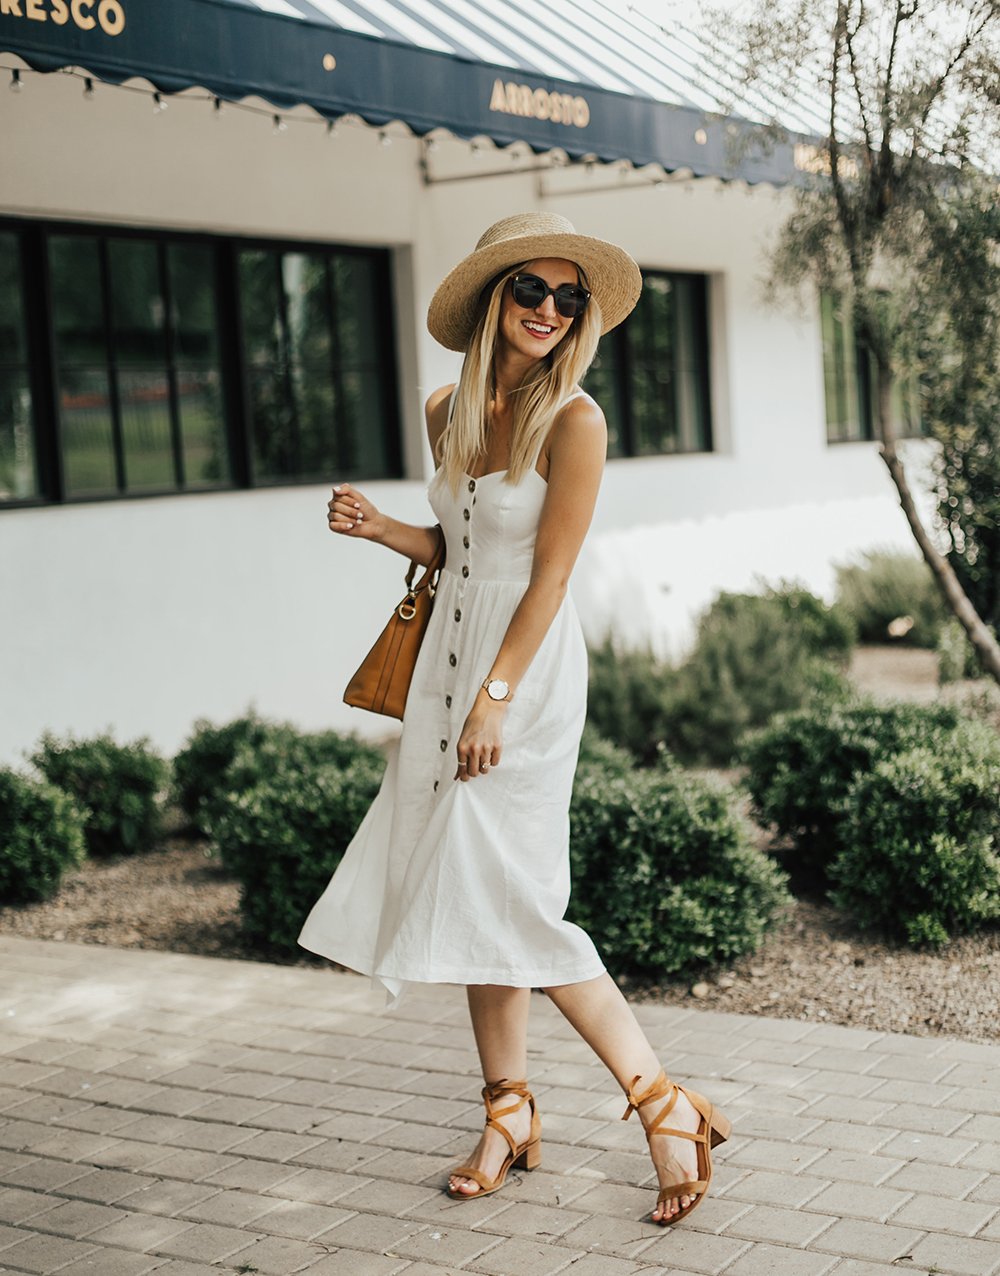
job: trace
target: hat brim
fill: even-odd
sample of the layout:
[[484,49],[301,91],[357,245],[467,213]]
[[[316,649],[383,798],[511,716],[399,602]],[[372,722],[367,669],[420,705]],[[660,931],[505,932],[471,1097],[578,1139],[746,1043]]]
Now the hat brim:
[[479,315],[479,300],[483,289],[496,275],[517,264],[543,258],[559,258],[571,261],[584,271],[589,289],[602,311],[602,335],[620,324],[634,308],[643,286],[639,267],[625,250],[605,240],[573,233],[557,232],[510,237],[470,254],[449,273],[436,290],[428,310],[427,327],[433,337],[448,349],[465,353]]

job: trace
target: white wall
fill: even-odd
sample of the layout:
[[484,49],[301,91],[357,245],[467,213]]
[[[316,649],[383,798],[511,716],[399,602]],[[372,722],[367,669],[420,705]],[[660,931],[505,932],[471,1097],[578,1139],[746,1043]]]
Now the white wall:
[[[459,360],[430,339],[422,320],[436,284],[494,220],[536,206],[570,216],[579,230],[621,242],[643,266],[711,272],[717,452],[610,463],[593,527],[573,584],[589,633],[596,638],[611,624],[626,636],[680,649],[693,614],[719,587],[744,588],[754,576],[800,576],[817,589],[829,588],[831,558],[879,543],[910,544],[883,467],[870,444],[826,446],[819,341],[813,320],[764,310],[759,299],[762,243],[780,218],[781,195],[712,181],[577,195],[544,196],[531,174],[427,187],[420,180],[418,142],[400,132],[386,149],[372,130],[344,125],[331,141],[319,125],[297,125],[273,136],[270,120],[229,109],[216,121],[208,104],[177,99],[155,117],[148,98],[96,84],[93,102],[83,102],[78,79],[27,75],[24,93],[0,93],[0,213],[392,246],[394,250],[405,453],[410,482],[368,484],[372,497],[403,518],[429,522],[423,484],[430,472],[420,404],[433,387],[455,378]],[[46,727],[87,733],[111,725],[124,737],[148,731],[164,749],[173,750],[197,715],[223,719],[255,702],[261,711],[315,726],[333,724],[383,735],[392,723],[342,706],[341,690],[401,593],[402,563],[372,547],[350,545],[325,531],[326,489],[311,487],[137,500],[0,513],[0,591],[6,620],[0,632],[0,758],[13,758]],[[444,140],[438,159],[443,167],[476,169],[465,145]],[[503,166],[506,157],[486,154],[480,167]],[[576,172],[545,182],[580,182]]]

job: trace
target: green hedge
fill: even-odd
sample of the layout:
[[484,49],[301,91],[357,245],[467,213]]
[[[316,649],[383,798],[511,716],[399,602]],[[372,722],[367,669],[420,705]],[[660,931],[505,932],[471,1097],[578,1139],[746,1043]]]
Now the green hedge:
[[[301,749],[284,749],[270,740],[261,750],[240,749],[224,778],[231,783],[224,798],[214,808],[212,832],[225,865],[241,883],[241,905],[244,932],[251,940],[285,953],[299,952],[296,941],[305,917],[324,889],[378,790],[386,761],[380,751],[355,740],[324,733],[322,739],[305,737]],[[307,761],[309,747],[337,755],[337,760]]]
[[752,847],[748,825],[733,810],[728,792],[687,775],[665,758],[657,766],[638,771],[630,755],[590,737],[585,740],[570,809],[573,888],[568,917],[589,931],[611,972],[655,981],[704,963],[720,963],[757,948],[771,924],[789,904],[784,875],[770,859]]
[[84,816],[68,793],[44,780],[3,767],[0,771],[0,904],[31,902],[47,898],[57,889],[63,872],[80,864],[85,857]]
[[940,733],[956,730],[962,715],[955,707],[939,705],[924,706],[899,702],[884,705],[864,696],[840,703],[821,702],[806,709],[776,717],[768,727],[747,739],[741,756],[749,767],[746,782],[752,801],[752,814],[759,823],[774,826],[778,835],[789,839],[805,862],[824,869],[840,851],[840,830],[846,815],[848,797],[855,775],[869,772],[877,762]]
[[610,640],[590,654],[589,718],[601,734],[632,751],[643,765],[653,765],[662,746],[688,764],[726,765],[734,759],[744,732],[765,725],[775,713],[801,707],[818,697],[835,698],[848,694],[840,667],[850,652],[854,634],[847,615],[797,586],[785,584],[756,594],[721,593],[699,621],[694,649],[686,661],[676,669],[645,651],[618,651]]
[[881,551],[873,551],[863,554],[859,562],[837,567],[837,597],[839,606],[853,619],[860,640],[869,643],[882,644],[893,640],[888,627],[895,620],[908,617],[913,621],[912,627],[897,640],[912,646],[934,648],[946,616],[944,605],[930,570],[924,561],[911,555]]
[[952,731],[936,731],[927,742],[876,762],[871,772],[858,772],[852,784],[841,833],[842,850],[829,868],[835,905],[852,912],[861,925],[877,926],[906,938],[912,944],[942,945],[954,935],[972,932],[1000,915],[1000,739],[990,727],[964,718]]
[[86,813],[86,841],[89,854],[96,856],[127,854],[149,848],[161,830],[162,804],[169,773],[168,765],[151,747],[147,737],[119,746],[109,733],[84,741],[71,736],[62,741],[47,731],[30,759],[49,781],[69,794]]
[[362,757],[375,767],[384,766],[384,756],[378,746],[332,731],[302,733],[290,724],[271,721],[251,713],[218,727],[205,720],[196,722],[191,736],[174,759],[174,795],[194,826],[210,836],[216,820],[230,806],[230,795],[251,789],[269,777],[291,768],[309,769],[319,766],[346,767]]

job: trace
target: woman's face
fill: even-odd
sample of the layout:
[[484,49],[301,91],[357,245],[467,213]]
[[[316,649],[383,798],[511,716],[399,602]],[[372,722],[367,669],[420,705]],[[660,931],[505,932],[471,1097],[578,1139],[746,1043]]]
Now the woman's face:
[[[574,321],[563,316],[556,309],[554,297],[549,293],[540,305],[533,308],[523,308],[514,301],[509,281],[504,287],[499,320],[499,336],[513,351],[536,360],[550,352],[565,336]],[[567,259],[547,258],[530,261],[517,273],[537,275],[552,289],[565,284],[577,285],[580,281],[577,267]]]

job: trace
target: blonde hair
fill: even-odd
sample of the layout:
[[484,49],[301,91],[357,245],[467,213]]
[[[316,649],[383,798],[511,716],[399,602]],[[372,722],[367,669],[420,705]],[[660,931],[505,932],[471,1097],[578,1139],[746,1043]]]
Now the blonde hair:
[[[483,306],[467,348],[448,424],[437,443],[436,456],[442,474],[455,494],[463,474],[470,473],[477,460],[485,453],[491,403],[496,396],[495,357],[503,292],[508,280],[524,268],[524,264],[512,266],[499,277]],[[559,344],[539,361],[539,371],[515,391],[510,458],[504,481],[517,485],[531,467],[560,407],[592,363],[601,334],[602,318],[596,299],[592,297],[585,311],[574,322]]]

